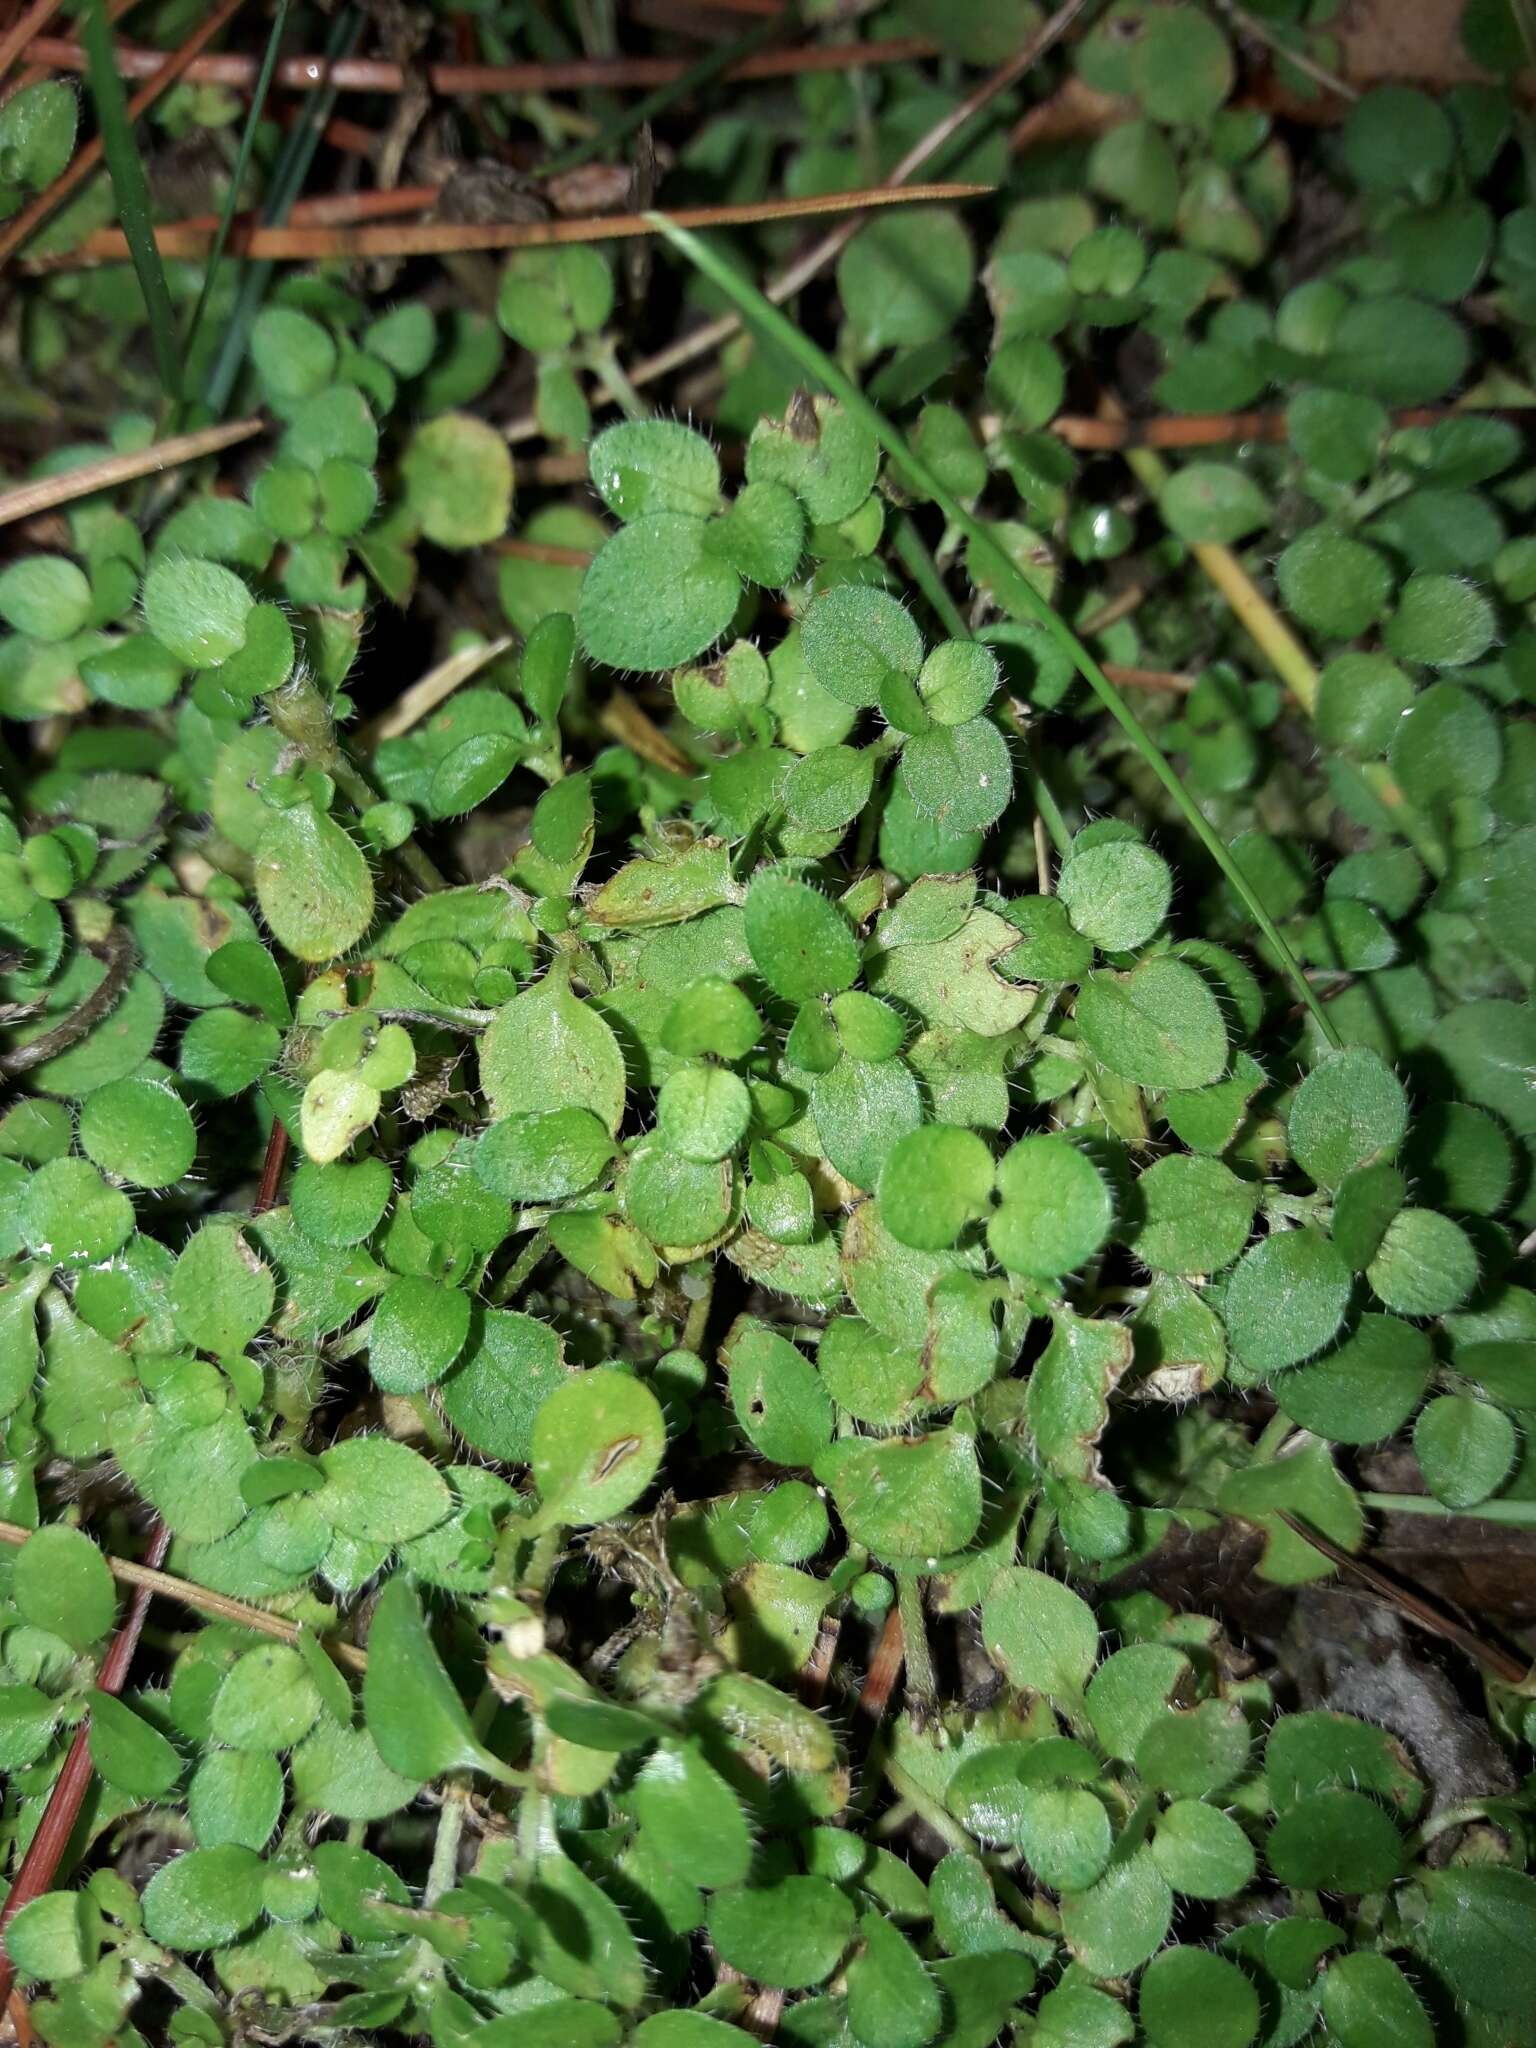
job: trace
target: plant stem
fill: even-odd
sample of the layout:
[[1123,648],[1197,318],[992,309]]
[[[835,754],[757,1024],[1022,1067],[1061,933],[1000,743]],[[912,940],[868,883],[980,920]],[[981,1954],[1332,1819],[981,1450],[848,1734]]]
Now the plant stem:
[[713,1300],[715,1269],[711,1263],[708,1270],[704,1291],[690,1305],[680,1340],[680,1348],[697,1354],[701,1353]]
[[650,408],[626,375],[611,337],[604,335],[593,335],[587,340],[583,353],[586,365],[601,377],[627,417],[633,421],[650,417]]
[[264,419],[253,417],[162,439],[143,449],[106,457],[58,475],[32,480],[0,493],[0,526],[33,517],[42,512],[147,475],[159,473],[231,447],[264,431],[267,424]]
[[968,625],[947,588],[911,514],[906,512],[897,521],[894,534],[894,546],[896,554],[952,637],[969,640],[972,636]]
[[[1191,551],[1202,570],[1225,599],[1239,621],[1309,717],[1315,711],[1319,674],[1307,651],[1255,585],[1229,547],[1211,543],[1195,543]],[[1125,447],[1123,459],[1156,505],[1171,475],[1167,464],[1150,448]],[[1110,422],[1124,424],[1125,412],[1116,399],[1105,397],[1100,410]]]
[[[666,57],[617,57],[489,64],[438,63],[425,66],[425,82],[436,97],[459,97],[633,89],[674,82],[687,67],[683,61]],[[904,36],[861,43],[849,40],[760,53],[734,66],[731,76],[745,80],[765,80],[811,73],[844,73],[853,65],[902,65],[933,56],[933,45],[922,37]],[[401,95],[414,81],[400,62],[382,58],[349,56],[333,65],[326,54],[304,53],[281,59],[275,81],[288,92],[316,93],[331,85],[338,91],[383,95]],[[257,75],[259,61],[253,54],[229,51],[202,58],[186,66],[190,81],[248,91]],[[38,61],[61,69],[80,71],[85,61],[79,44],[66,38],[37,38],[32,49]],[[163,53],[153,49],[122,44],[114,54],[117,70],[127,77],[155,75]]]
[[1295,1426],[1290,1417],[1278,1410],[1261,1432],[1253,1446],[1249,1461],[1251,1465],[1270,1463],[1277,1457],[1282,1447],[1292,1434]]
[[[89,1718],[87,1714],[77,1725],[61,1770],[51,1789],[41,1817],[0,1910],[0,1934],[21,1909],[51,1889],[72,1836],[95,1771],[89,1749]],[[95,1690],[112,1696],[121,1693],[142,1631],[151,1595],[149,1587],[137,1587],[98,1672]],[[150,1569],[157,1569],[170,1546],[170,1530],[160,1522],[152,1535],[148,1556]],[[0,1945],[0,2008],[8,2003],[16,1969],[7,1951]]]
[[1471,1509],[1452,1508],[1427,1495],[1362,1491],[1358,1496],[1363,1505],[1376,1511],[1456,1519],[1481,1520],[1513,1527],[1536,1528],[1536,1500],[1488,1500]]
[[[1320,674],[1308,651],[1249,576],[1236,554],[1225,545],[1191,544],[1195,560],[1308,717],[1315,720]],[[1384,828],[1408,838],[1432,876],[1444,876],[1446,855],[1431,831],[1405,799],[1386,765],[1377,761],[1358,768],[1339,756],[1330,765],[1332,772],[1381,808]],[[1125,462],[1156,504],[1169,478],[1169,467],[1149,448],[1123,447]],[[1116,399],[1105,397],[1100,412],[1109,423],[1125,426],[1126,415]]]
[[1457,1646],[1492,1675],[1507,1684],[1524,1685],[1530,1678],[1529,1662],[1512,1654],[1500,1644],[1488,1643],[1455,1617],[1446,1613],[1420,1593],[1401,1584],[1366,1559],[1354,1555],[1331,1538],[1284,1509],[1276,1509],[1276,1517],[1295,1534],[1340,1567],[1354,1573],[1407,1620]]
[[201,289],[189,321],[183,345],[183,358],[190,359],[209,301],[239,203],[276,62],[279,46],[286,26],[290,0],[277,0],[270,32],[231,173],[225,204],[207,257]]
[[[336,97],[335,68],[349,53],[361,29],[361,14],[355,6],[340,8],[334,19],[324,61],[312,70],[312,82],[320,88],[314,101],[307,105],[297,125],[287,135],[273,170],[262,219],[269,227],[283,222],[302,191]],[[247,263],[220,348],[205,386],[205,402],[215,417],[227,407],[244,360],[250,329],[264,297],[271,270],[270,262]]]
[[548,1231],[542,1228],[535,1231],[506,1272],[496,1284],[491,1297],[493,1303],[502,1304],[515,1298],[549,1248]]
[[902,1671],[905,1655],[905,1633],[899,1600],[888,1611],[859,1696],[859,1712],[877,1724],[882,1720]]
[[924,1790],[902,1767],[886,1754],[882,1764],[884,1776],[889,1784],[925,1823],[954,1849],[975,1853],[977,1845],[974,1837]]
[[[0,265],[23,246],[100,164],[106,154],[104,137],[99,135],[76,151],[66,169],[0,230]],[[126,118],[131,127],[191,67],[199,52],[218,34],[243,4],[243,0],[227,0],[201,21],[178,49],[165,56],[160,51],[150,51],[152,76],[127,105]],[[113,50],[114,69],[121,71],[121,51]]]
[[793,6],[778,14],[772,14],[742,35],[721,42],[597,129],[593,134],[543,163],[537,175],[547,178],[563,174],[612,149],[676,102],[702,90],[770,42],[786,35],[798,26]]
[[[194,1610],[287,1643],[297,1643],[303,1632],[299,1625],[285,1618],[208,1589],[154,1567],[104,1553],[104,1561],[115,1580],[145,1594],[166,1597]],[[366,1670],[367,1652],[350,1643],[325,1637],[323,1646],[335,1661],[359,1672]],[[0,1520],[0,1543],[21,1546],[34,1532],[22,1525]]]
[[902,1572],[897,1575],[896,1582],[905,1658],[908,1694],[922,1704],[931,1702],[937,1697],[937,1683],[928,1638],[921,1579],[916,1573]]
[[461,1777],[453,1777],[445,1786],[422,1903],[426,1907],[432,1907],[442,1895],[452,1888],[457,1876],[458,1856],[465,1823],[469,1781]]
[[0,1075],[13,1076],[37,1066],[83,1039],[112,1009],[132,974],[138,956],[127,927],[116,923],[103,938],[88,949],[104,963],[105,972],[94,990],[56,1026],[20,1046],[0,1054]]

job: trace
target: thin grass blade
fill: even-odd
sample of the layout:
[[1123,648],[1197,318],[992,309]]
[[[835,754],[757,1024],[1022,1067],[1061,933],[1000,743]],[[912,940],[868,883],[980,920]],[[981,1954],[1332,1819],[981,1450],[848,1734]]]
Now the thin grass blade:
[[274,75],[279,48],[287,23],[290,0],[277,0],[273,23],[248,112],[219,225],[208,254],[202,286],[186,333],[183,351],[184,359],[190,359],[198,336],[244,186],[265,101]]
[[102,0],[89,0],[82,17],[81,32],[87,56],[89,81],[120,218],[145,303],[158,374],[167,397],[176,401],[181,389],[181,361],[175,320],[162,262],[155,240],[148,182],[129,118],[125,91],[114,62],[112,32]]
[[[287,136],[275,166],[263,218],[267,225],[280,225],[301,195],[321,137],[335,104],[338,89],[329,76],[333,67],[351,52],[363,25],[359,9],[350,6],[336,15],[324,59],[327,82],[306,106],[302,117]],[[268,260],[248,264],[221,349],[208,378],[204,399],[215,418],[229,403],[245,355],[250,330],[264,298],[274,265]]]

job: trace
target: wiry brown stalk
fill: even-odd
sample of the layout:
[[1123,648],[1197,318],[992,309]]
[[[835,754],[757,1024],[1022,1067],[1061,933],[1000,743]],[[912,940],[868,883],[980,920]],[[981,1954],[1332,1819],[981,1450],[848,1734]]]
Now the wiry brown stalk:
[[[298,1643],[303,1633],[299,1624],[148,1565],[110,1555],[103,1556],[111,1574],[120,1584],[174,1601],[193,1610],[291,1645]],[[353,1643],[337,1640],[325,1640],[326,1652],[338,1663],[361,1674],[367,1667],[367,1652]],[[34,1532],[20,1525],[0,1520],[0,1542],[20,1546]]]
[[[503,64],[436,64],[425,67],[425,82],[434,93],[449,97],[647,88],[672,82],[690,67],[687,60],[639,57]],[[746,58],[726,75],[730,81],[745,82],[918,61],[933,56],[935,47],[924,38],[904,37],[861,43],[848,41],[760,52]],[[385,59],[348,57],[327,68],[322,57],[305,55],[279,61],[273,83],[294,91],[312,91],[329,82],[339,91],[397,95],[408,88],[404,66]],[[259,62],[254,55],[230,52],[197,59],[188,72],[190,81],[239,89],[253,85]],[[86,57],[75,40],[38,36],[31,45],[34,58],[59,70],[84,71]],[[126,77],[151,76],[163,59],[159,51],[119,43],[116,54],[119,72]]]
[[836,1615],[823,1616],[811,1654],[801,1669],[798,1682],[798,1696],[802,1704],[818,1709],[824,1704],[840,1636],[840,1621]]
[[[50,1890],[78,1819],[94,1771],[89,1749],[89,1714],[78,1723],[63,1765],[0,1912],[0,1941],[7,1925],[23,1907]],[[169,1528],[158,1518],[152,1525],[145,1565],[132,1571],[133,1590],[127,1612],[111,1642],[96,1679],[96,1691],[114,1696],[121,1693],[126,1683],[153,1593],[174,1586],[180,1598],[183,1583],[159,1572],[172,1540]],[[288,1147],[287,1130],[275,1116],[268,1140],[262,1177],[253,1215],[274,1206]],[[0,1944],[0,2007],[9,2004],[16,1972],[8,1954]],[[14,1525],[0,1525],[7,1541]]]
[[858,1708],[860,1714],[877,1724],[882,1720],[899,1680],[905,1659],[904,1637],[899,1608],[894,1603],[889,1609],[859,1697]]
[[1487,1642],[1417,1592],[1402,1585],[1367,1560],[1355,1556],[1326,1535],[1285,1510],[1276,1510],[1277,1518],[1297,1536],[1342,1569],[1353,1573],[1407,1620],[1461,1649],[1489,1674],[1509,1685],[1523,1685],[1531,1675],[1528,1663],[1497,1644]]
[[[300,226],[235,228],[230,237],[229,249],[262,261],[310,261],[446,255],[645,237],[656,232],[653,218],[645,213],[533,222],[456,223],[443,221],[380,226]],[[803,199],[680,209],[668,216],[681,226],[707,229],[804,218],[855,208],[934,202],[952,203],[986,195],[992,187],[952,183],[890,191],[870,188]],[[162,258],[194,258],[204,253],[212,238],[211,231],[183,226],[156,229],[156,242]],[[127,250],[114,240],[109,260],[121,261]],[[46,259],[37,268],[76,267],[74,256],[64,265]]]
[[[78,1724],[62,1768],[0,1912],[0,1938],[17,1912],[49,1890],[75,1826],[94,1771],[89,1750],[89,1715]],[[113,1639],[97,1677],[96,1690],[111,1696],[121,1693],[143,1628],[151,1594],[146,1586],[133,1591],[127,1613]],[[156,1523],[147,1556],[151,1568],[159,1568],[170,1544],[170,1532],[163,1523]],[[0,2004],[8,2004],[14,1982],[14,1966],[7,1951],[0,1947]]]
[[253,1217],[263,1215],[276,1206],[283,1172],[289,1148],[288,1131],[281,1117],[274,1114],[268,1137],[258,1191],[250,1212]]
[[[15,80],[0,88],[0,102],[10,98],[14,92],[43,81],[53,75],[52,66],[32,61]],[[108,25],[114,25],[137,4],[140,0],[107,0],[106,9]],[[30,45],[34,38],[29,38],[29,48],[22,54],[31,54]]]
[[0,1074],[12,1076],[29,1070],[73,1046],[110,1012],[130,977],[136,956],[132,940],[125,926],[116,925],[90,949],[103,963],[105,971],[99,983],[63,1020],[39,1036],[0,1055]]
[[264,429],[266,421],[254,417],[173,436],[137,451],[106,457],[65,472],[24,483],[0,493],[0,526],[25,519],[104,489],[179,466],[250,439]]
[[1123,687],[1186,694],[1193,690],[1196,679],[1191,675],[1177,671],[1139,667],[1105,662],[1100,665],[1110,680]]
[[[321,195],[296,201],[288,213],[290,225],[333,225],[390,218],[427,210],[441,197],[442,186],[426,185]],[[25,268],[36,273],[74,268],[97,262],[122,262],[129,256],[125,237],[120,229],[99,229],[82,238],[72,249],[28,262]],[[165,246],[181,235],[191,247],[195,237],[198,254],[212,240],[220,223],[217,214],[203,214],[165,225],[156,235],[166,237]],[[255,212],[237,216],[230,235],[234,246],[239,247],[261,223]]]
[[[1177,450],[1247,441],[1284,442],[1289,436],[1287,413],[1282,409],[1237,412],[1155,416],[1143,419],[1063,415],[1051,422],[1049,430],[1075,449],[1086,451],[1123,451],[1133,449]],[[1393,428],[1431,426],[1449,418],[1463,416],[1470,409],[1462,405],[1401,408],[1390,415]],[[1486,409],[1491,416],[1528,421],[1531,408],[1503,407]],[[1474,408],[1481,417],[1485,408]]]

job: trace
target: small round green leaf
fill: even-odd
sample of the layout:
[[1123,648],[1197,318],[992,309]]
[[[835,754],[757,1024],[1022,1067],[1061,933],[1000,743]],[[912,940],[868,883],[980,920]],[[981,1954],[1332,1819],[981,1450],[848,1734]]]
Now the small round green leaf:
[[99,1549],[79,1531],[60,1522],[36,1530],[16,1554],[10,1591],[21,1616],[30,1625],[61,1637],[77,1650],[83,1650],[109,1630],[117,1607],[113,1580]]
[[1091,1609],[1072,1589],[1044,1573],[1024,1567],[1008,1567],[998,1574],[981,1606],[982,1635],[987,1652],[1013,1686],[1032,1689],[1070,1703],[1080,1699],[1097,1658],[1099,1630]]
[[745,908],[745,935],[755,968],[772,990],[789,1001],[804,1002],[845,989],[855,980],[859,966],[859,945],[841,912],[815,888],[784,873],[770,870],[756,876],[749,890]]
[[1251,1980],[1232,1962],[1203,1949],[1175,1946],[1153,1958],[1138,1987],[1138,2013],[1143,2031],[1154,2048],[1247,2048],[1260,2031],[1260,1998]]
[[103,1170],[133,1185],[152,1189],[170,1186],[188,1173],[196,1153],[196,1129],[180,1097],[168,1083],[144,1079],[124,1079],[94,1091],[82,1105],[79,1132],[82,1149]]
[[752,1979],[784,1989],[804,1989],[824,1981],[838,1964],[855,1931],[855,1912],[841,1890],[825,1878],[789,1875],[768,1886],[732,1888],[716,1893],[709,1902],[707,1924],[711,1941],[725,1961]]
[[1106,1240],[1113,1220],[1113,1194],[1090,1158],[1064,1135],[1039,1133],[1019,1140],[999,1162],[996,1174],[999,1205],[988,1226],[988,1241],[995,1256],[1010,1271],[1051,1280],[1082,1265]]
[[141,597],[146,627],[169,653],[189,668],[213,667],[239,651],[245,643],[247,621],[255,602],[245,583],[231,570],[217,563],[193,558],[164,557],[155,562],[146,575]]
[[533,1428],[531,1461],[548,1519],[580,1524],[599,1522],[621,1512],[643,1493],[657,1471],[666,1440],[661,1408],[652,1392],[636,1378],[606,1367],[577,1375],[556,1388],[539,1409]]
[[953,1244],[967,1223],[984,1214],[993,1186],[994,1162],[985,1144],[973,1132],[951,1125],[927,1125],[900,1138],[886,1155],[879,1182],[880,1207],[887,1229],[899,1242],[924,1250],[943,1250]]
[[372,923],[375,902],[373,882],[366,859],[348,833],[329,816],[305,804],[272,813],[256,848],[256,891],[263,915],[277,940],[298,959],[317,963],[331,960],[356,944]]
[[1245,1254],[1227,1282],[1222,1311],[1230,1339],[1249,1370],[1260,1377],[1311,1357],[1332,1339],[1343,1321],[1351,1290],[1350,1273],[1334,1246],[1314,1227],[1275,1231]]
[[155,1873],[143,1891],[144,1926],[151,1939],[173,1950],[192,1952],[224,1946],[253,1926],[262,1913],[262,1886],[267,1866],[249,1849],[234,1843],[214,1848],[198,1848],[179,1855]]

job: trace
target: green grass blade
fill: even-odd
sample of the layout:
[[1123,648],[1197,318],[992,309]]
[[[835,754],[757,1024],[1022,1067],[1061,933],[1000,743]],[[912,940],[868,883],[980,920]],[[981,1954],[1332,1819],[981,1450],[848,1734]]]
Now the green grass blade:
[[[266,226],[282,225],[303,189],[323,132],[338,96],[334,85],[328,83],[309,97],[300,119],[286,138],[275,165],[262,218]],[[222,346],[208,379],[204,398],[213,416],[218,417],[228,404],[246,353],[250,330],[262,303],[275,265],[265,260],[247,265]],[[327,68],[349,54],[361,30],[362,16],[355,6],[339,12],[329,36],[324,61]]]
[[883,447],[897,472],[922,496],[933,499],[953,527],[964,533],[1014,617],[1038,622],[1056,640],[1169,795],[1275,953],[1276,958],[1329,1045],[1340,1045],[1338,1033],[1275,923],[1234,860],[1229,849],[1201,811],[1174,767],[1079,637],[1022,574],[983,524],[966,512],[857,383],[758,290],[698,237],[654,213],[653,223],[736,307],[746,324],[786,354],[865,425]]
[[197,339],[244,186],[263,109],[274,72],[291,0],[279,0],[239,146],[222,215],[208,254],[203,282],[185,337],[182,359],[190,360]]
[[158,373],[167,397],[174,401],[180,395],[181,357],[170,296],[153,229],[151,201],[145,171],[128,116],[126,94],[115,64],[112,33],[103,0],[88,0],[80,22],[90,87],[121,222],[145,304]]

